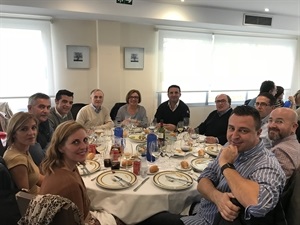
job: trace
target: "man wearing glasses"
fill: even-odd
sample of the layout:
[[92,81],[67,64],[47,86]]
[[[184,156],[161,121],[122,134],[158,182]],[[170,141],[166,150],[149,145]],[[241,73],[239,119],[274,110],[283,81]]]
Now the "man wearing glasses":
[[257,96],[255,104],[255,107],[259,112],[261,120],[261,127],[262,131],[260,137],[263,141],[266,148],[271,149],[272,145],[272,141],[269,139],[268,134],[268,121],[270,114],[274,108],[276,101],[275,97],[271,94],[267,92],[262,92],[264,93],[261,93]]
[[221,95],[216,96],[215,100],[216,106],[216,110],[212,111],[208,116],[205,121],[200,124],[196,129],[195,127],[196,131],[198,128],[200,134],[206,135],[206,142],[211,144],[215,143],[219,143],[223,145],[227,142],[226,133],[227,132],[228,120],[232,112],[231,103],[231,99],[228,95],[224,94],[219,94]]

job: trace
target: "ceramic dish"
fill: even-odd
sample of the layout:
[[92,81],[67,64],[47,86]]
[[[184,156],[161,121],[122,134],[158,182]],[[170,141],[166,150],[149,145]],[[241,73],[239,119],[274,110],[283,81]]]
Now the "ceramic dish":
[[129,139],[134,142],[138,143],[142,143],[146,142],[146,136],[144,134],[140,133],[138,134],[132,134],[128,136]]
[[[111,170],[101,173],[96,179],[96,184],[100,187],[107,189],[114,189],[112,190],[124,189],[128,188],[132,186],[137,182],[137,178],[136,175],[129,171],[123,170],[115,170],[112,172]],[[125,181],[124,182],[119,180],[114,177],[117,176],[123,179]],[[130,185],[125,184],[127,183],[128,181]]]
[[201,172],[205,169],[212,160],[211,159],[201,158],[195,158],[197,159],[193,159],[191,162],[191,167],[192,167],[194,171]]
[[[178,171],[163,171],[156,173],[153,177],[153,182],[157,187],[168,190],[183,190],[191,187],[192,185],[193,187],[193,180],[191,176],[185,173]],[[169,179],[168,177],[175,178],[173,179]]]
[[213,144],[209,145],[206,145],[205,149],[206,153],[213,156],[217,156],[219,153],[222,147],[222,145],[218,144],[219,145]]
[[[93,173],[94,173],[100,169],[100,165],[99,162],[98,162],[94,160],[86,160],[85,163],[85,167],[82,165],[81,164],[77,166],[79,171],[80,175],[85,176],[85,175],[89,175]],[[85,169],[86,167],[87,171]]]

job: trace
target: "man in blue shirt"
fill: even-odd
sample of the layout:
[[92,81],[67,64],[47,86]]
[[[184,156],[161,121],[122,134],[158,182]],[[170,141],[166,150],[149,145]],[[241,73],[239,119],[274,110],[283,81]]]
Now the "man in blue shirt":
[[231,199],[235,197],[244,209],[245,220],[255,217],[263,217],[276,206],[285,184],[286,179],[285,175],[273,153],[266,149],[259,137],[261,130],[259,113],[255,108],[248,106],[237,106],[229,119],[227,132],[228,146],[224,147],[216,158],[200,175],[197,189],[203,197],[200,202],[194,208],[193,215],[181,217],[167,212],[162,212],[151,217],[139,224],[140,225],[154,224],[159,225],[169,224],[176,225],[212,225],[218,211],[224,219],[228,221],[232,221],[238,217],[241,209],[232,203]]

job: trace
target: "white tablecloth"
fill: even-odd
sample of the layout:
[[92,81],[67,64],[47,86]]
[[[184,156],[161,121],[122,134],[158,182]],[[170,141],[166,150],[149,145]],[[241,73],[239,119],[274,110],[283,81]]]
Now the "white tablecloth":
[[[195,180],[192,187],[188,189],[179,191],[171,191],[162,189],[154,185],[152,177],[154,175],[148,175],[150,177],[142,187],[135,192],[133,190],[144,178],[138,176],[138,182],[133,186],[129,188],[121,190],[108,190],[97,186],[95,180],[90,180],[102,171],[83,177],[88,193],[88,195],[91,201],[91,207],[95,210],[103,209],[117,216],[127,224],[134,224],[143,220],[161,211],[167,211],[178,214],[182,213],[184,211],[186,212],[191,203],[200,199],[200,195],[197,189],[197,183]],[[171,158],[172,162],[176,165],[184,158]],[[164,157],[159,160],[163,161],[168,160],[168,157]],[[194,158],[193,156],[188,156],[187,160]],[[132,142],[134,149],[135,149],[136,144]],[[169,169],[175,170],[175,168],[171,168]]]

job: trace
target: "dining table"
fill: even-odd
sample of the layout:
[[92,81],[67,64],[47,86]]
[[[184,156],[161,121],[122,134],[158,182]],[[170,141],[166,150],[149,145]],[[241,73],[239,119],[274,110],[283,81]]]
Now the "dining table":
[[[168,157],[163,155],[153,162],[147,162],[149,168],[154,165],[158,165],[159,171],[155,173],[148,172],[146,177],[142,177],[133,173],[133,167],[121,168],[118,170],[111,170],[111,168],[105,168],[101,157],[97,156],[95,160],[99,165],[95,170],[81,175],[87,189],[87,193],[91,201],[91,210],[104,210],[120,218],[125,223],[129,225],[138,223],[159,212],[166,211],[176,214],[188,215],[189,208],[193,202],[198,202],[201,196],[197,189],[198,182],[197,180],[202,169],[194,170],[191,166],[191,162],[199,160],[206,160],[209,162],[214,159],[210,157],[200,159],[197,154],[198,150],[202,146],[196,145],[190,153],[182,153],[176,154],[176,149],[174,156]],[[138,145],[145,144],[143,141],[136,141],[126,137],[127,144],[131,145],[135,152]],[[189,162],[189,168],[183,169],[180,165],[183,160]],[[173,149],[180,148],[180,142],[178,136],[174,143]],[[129,181],[129,185],[125,185],[122,181],[122,177]],[[121,176],[121,181],[114,178],[117,175]],[[135,188],[143,182],[143,183],[136,191]],[[109,143],[107,149],[111,148]],[[114,177],[111,181],[109,177]]]

